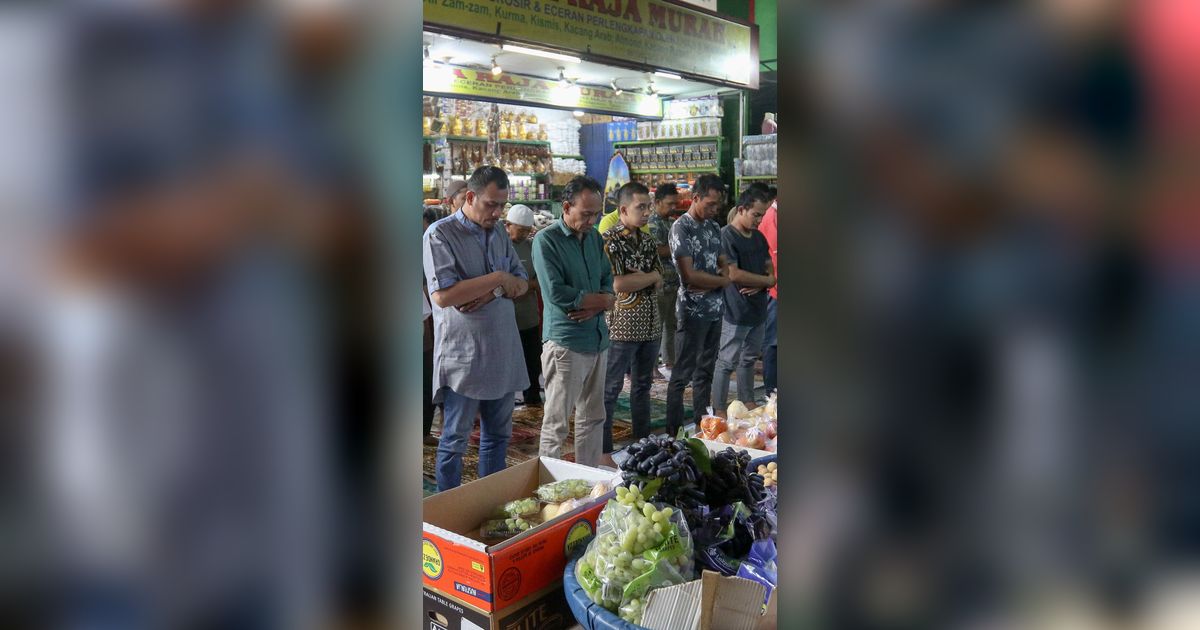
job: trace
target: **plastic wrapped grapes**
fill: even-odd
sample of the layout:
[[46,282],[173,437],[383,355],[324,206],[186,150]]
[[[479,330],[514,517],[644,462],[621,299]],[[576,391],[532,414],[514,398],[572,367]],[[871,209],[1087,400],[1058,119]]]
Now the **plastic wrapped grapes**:
[[568,479],[545,484],[537,488],[536,494],[542,501],[552,503],[560,503],[567,500],[586,497],[592,492],[592,484],[588,481],[577,479]]
[[502,511],[510,517],[527,517],[537,515],[540,510],[540,504],[537,498],[533,497],[529,497],[505,503]]
[[674,508],[645,502],[640,487],[617,487],[617,499],[609,501],[600,516],[596,536],[576,566],[576,577],[594,602],[619,615],[622,619],[635,624],[640,622],[648,591],[687,582],[693,577],[693,550],[691,536],[682,514]]
[[484,540],[505,540],[537,526],[540,522],[533,518],[512,517],[504,519],[492,519],[483,523],[480,528],[480,537]]

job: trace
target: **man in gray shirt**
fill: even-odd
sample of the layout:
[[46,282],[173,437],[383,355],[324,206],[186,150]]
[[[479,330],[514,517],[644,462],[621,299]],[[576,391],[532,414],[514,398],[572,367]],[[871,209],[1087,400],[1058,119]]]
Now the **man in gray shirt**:
[[513,301],[528,290],[527,275],[509,237],[495,228],[508,197],[508,175],[495,166],[478,168],[469,179],[465,205],[452,215],[434,223],[423,237],[423,264],[433,308],[435,340],[433,386],[436,399],[444,402],[443,427],[437,454],[436,475],[439,492],[456,487],[461,484],[462,456],[466,450],[477,412],[482,417],[478,473],[480,477],[505,469],[505,455],[511,434],[514,393],[528,386]]

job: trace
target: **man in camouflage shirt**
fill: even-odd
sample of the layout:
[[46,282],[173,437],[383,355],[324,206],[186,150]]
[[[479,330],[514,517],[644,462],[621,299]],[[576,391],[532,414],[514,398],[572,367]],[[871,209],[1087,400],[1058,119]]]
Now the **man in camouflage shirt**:
[[693,416],[702,415],[710,404],[711,389],[720,338],[724,305],[723,289],[730,284],[719,227],[715,219],[725,200],[725,186],[717,175],[707,174],[698,178],[692,189],[692,200],[689,210],[675,222],[671,230],[670,245],[680,280],[677,305],[676,362],[668,388],[667,407],[667,432],[674,435],[684,423],[683,394],[690,381],[693,389]]

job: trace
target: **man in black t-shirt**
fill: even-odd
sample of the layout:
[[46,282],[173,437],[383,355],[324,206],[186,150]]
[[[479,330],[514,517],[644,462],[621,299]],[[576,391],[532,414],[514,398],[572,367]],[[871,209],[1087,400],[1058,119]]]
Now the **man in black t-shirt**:
[[766,239],[757,229],[770,203],[769,192],[759,187],[751,187],[742,193],[730,222],[721,232],[723,254],[728,262],[731,284],[724,289],[724,307],[721,337],[713,387],[714,412],[724,415],[727,405],[730,374],[737,368],[738,399],[748,408],[755,408],[754,387],[755,366],[761,350],[767,313],[768,291],[777,282]]

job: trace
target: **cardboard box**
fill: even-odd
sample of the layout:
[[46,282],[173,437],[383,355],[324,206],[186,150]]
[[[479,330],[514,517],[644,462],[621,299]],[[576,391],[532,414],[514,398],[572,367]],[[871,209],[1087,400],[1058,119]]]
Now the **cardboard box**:
[[650,630],[760,630],[775,625],[777,606],[774,590],[767,602],[764,615],[765,586],[756,582],[737,577],[727,577],[711,571],[704,571],[701,578],[687,583],[650,591],[641,625]]
[[424,587],[453,597],[486,613],[498,612],[554,584],[561,586],[562,575],[570,552],[594,534],[599,513],[613,492],[500,543],[490,545],[478,539],[478,528],[498,507],[509,501],[532,496],[539,485],[565,479],[579,479],[616,484],[620,474],[542,456],[451,490],[428,497],[423,502],[422,574]]
[[533,594],[498,613],[486,613],[454,597],[427,588],[423,589],[422,623],[420,627],[426,630],[526,630],[535,628],[539,630],[565,630],[577,624],[564,595],[561,583]]

